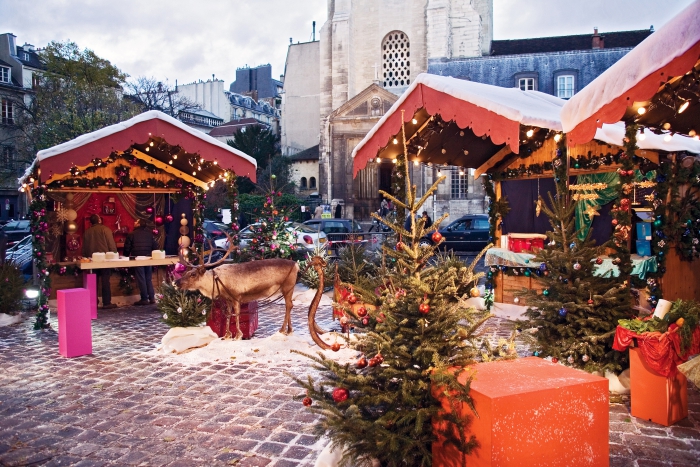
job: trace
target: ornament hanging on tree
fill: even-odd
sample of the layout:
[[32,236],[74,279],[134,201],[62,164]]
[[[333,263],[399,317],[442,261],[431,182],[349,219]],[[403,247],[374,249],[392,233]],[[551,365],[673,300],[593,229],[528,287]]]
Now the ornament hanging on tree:
[[559,361],[557,357],[554,357],[551,359],[552,363],[556,363],[555,364],[559,362],[557,361]]
[[356,363],[356,367],[359,369],[362,369],[368,366],[368,362],[365,356],[362,356]]
[[302,401],[303,405],[307,407],[311,406],[313,402],[311,398],[307,397],[305,397]]
[[518,304],[520,302],[520,298],[519,297],[515,297],[513,300],[515,304]]
[[348,399],[349,395],[348,390],[344,388],[335,388],[332,393],[333,400],[337,403],[340,403]]
[[587,355],[583,355],[582,357],[582,361],[584,362],[588,362],[589,360],[589,356]]
[[365,307],[359,307],[356,312],[357,315],[361,318],[367,316],[367,311]]
[[546,298],[547,295],[548,297],[550,293],[548,289],[544,289],[542,293]]
[[476,298],[480,296],[480,292],[478,288],[476,287],[474,287],[470,289],[470,296],[474,298]]
[[603,259],[599,257],[597,258],[596,258],[595,262],[597,265],[601,265],[603,263]]
[[434,243],[437,244],[441,241],[443,237],[441,233],[437,231],[436,231],[432,234],[431,238]]
[[335,342],[331,345],[331,349],[333,352],[337,352],[339,351],[341,347],[340,343],[336,342]]
[[347,299],[348,303],[353,304],[354,304],[357,302],[357,298],[355,294],[351,292],[348,296]]
[[577,262],[573,264],[573,269],[577,271],[581,269],[581,265],[577,260]]
[[567,361],[569,364],[573,364],[574,362],[574,358],[573,356],[569,356],[567,359]]
[[558,313],[560,316],[565,317],[567,315],[568,311],[566,310],[567,309],[563,307],[559,309]]

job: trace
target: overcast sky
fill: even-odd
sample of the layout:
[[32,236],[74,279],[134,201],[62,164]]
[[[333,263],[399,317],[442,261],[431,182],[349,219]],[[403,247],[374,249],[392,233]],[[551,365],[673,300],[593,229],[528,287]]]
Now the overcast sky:
[[[213,74],[229,83],[234,80],[236,68],[271,63],[274,78],[282,74],[289,38],[303,42],[311,40],[312,21],[316,20],[318,30],[326,18],[326,0],[20,0],[0,0],[0,33],[10,32],[16,34],[18,44],[30,43],[38,47],[45,46],[50,40],[74,41],[82,48],[90,48],[133,77],[150,76],[182,84],[200,79],[207,80]],[[650,28],[651,24],[657,29],[693,1],[685,0],[494,0],[494,39],[506,39],[592,33],[593,27],[597,26],[601,32]]]

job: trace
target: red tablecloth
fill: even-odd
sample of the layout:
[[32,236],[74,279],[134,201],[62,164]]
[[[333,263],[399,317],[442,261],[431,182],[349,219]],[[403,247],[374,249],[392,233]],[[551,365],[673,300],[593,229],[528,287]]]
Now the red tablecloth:
[[692,355],[700,353],[700,326],[695,329],[690,347],[685,353],[681,355],[680,338],[677,332],[671,331],[664,333],[654,332],[639,334],[622,327],[617,326],[613,349],[624,352],[633,343],[633,339],[637,338],[637,345],[645,361],[649,367],[660,375],[668,377],[676,374],[678,365],[686,361]]

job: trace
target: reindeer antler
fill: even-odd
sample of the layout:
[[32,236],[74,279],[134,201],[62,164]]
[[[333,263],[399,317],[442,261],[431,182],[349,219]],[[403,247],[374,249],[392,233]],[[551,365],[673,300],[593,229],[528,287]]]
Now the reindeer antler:
[[[224,235],[227,237],[228,249],[225,250],[220,248],[212,248],[210,253],[208,263],[201,263],[208,269],[214,268],[222,264],[230,255],[234,251],[236,247],[234,243],[228,233],[224,232]],[[226,251],[223,257],[217,261],[213,263],[211,263],[212,256],[214,251]],[[211,247],[211,240],[209,240],[210,245]]]

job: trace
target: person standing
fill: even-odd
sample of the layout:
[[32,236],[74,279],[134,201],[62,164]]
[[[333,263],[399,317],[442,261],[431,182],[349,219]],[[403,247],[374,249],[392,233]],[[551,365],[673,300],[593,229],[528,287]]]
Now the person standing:
[[322,205],[320,205],[315,208],[314,214],[314,218],[317,219],[321,219],[323,214],[323,209]]
[[[153,235],[152,227],[145,221],[137,218],[133,232],[128,235],[125,241],[124,252],[124,256],[151,256],[153,250],[158,250],[158,244]],[[133,268],[140,294],[140,300],[133,304],[139,306],[156,303],[152,281],[152,266],[141,266]]]
[[427,212],[428,211],[423,211],[422,216],[423,220],[425,221],[424,228],[426,229],[431,227],[433,223],[432,219],[430,217]]
[[[117,248],[113,236],[112,231],[107,227],[103,225],[100,216],[93,214],[90,218],[91,227],[87,229],[84,236],[82,252],[83,257],[90,258],[94,252],[117,252]],[[116,308],[116,304],[111,303],[111,290],[110,283],[111,269],[109,268],[95,270],[97,277],[101,283],[102,299],[102,309],[109,309]]]
[[381,200],[380,207],[380,211],[381,211],[380,215],[381,217],[385,217],[388,214],[389,210],[389,205],[386,199],[385,198]]
[[336,206],[335,211],[335,215],[333,216],[337,219],[340,219],[342,216],[342,208],[339,202]]

